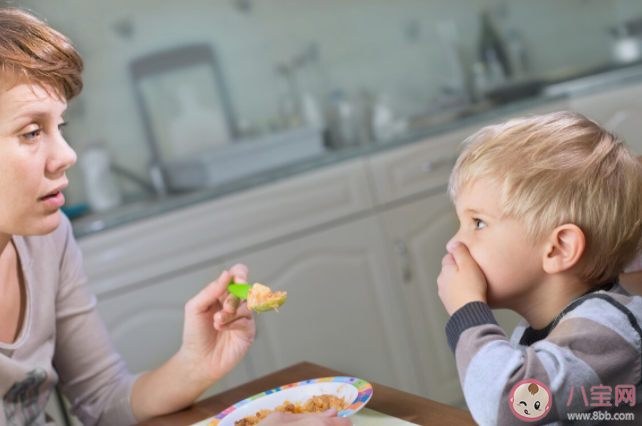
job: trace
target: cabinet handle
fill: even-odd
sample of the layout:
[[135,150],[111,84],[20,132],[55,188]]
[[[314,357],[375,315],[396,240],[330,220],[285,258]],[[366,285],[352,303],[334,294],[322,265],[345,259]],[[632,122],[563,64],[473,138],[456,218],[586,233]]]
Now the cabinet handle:
[[426,161],[421,163],[420,168],[424,173],[429,173],[437,169],[447,166],[455,164],[459,156],[455,155],[456,156],[446,157],[433,161]]
[[398,254],[401,260],[402,279],[406,283],[410,283],[412,276],[412,272],[411,268],[410,257],[406,246],[403,242],[399,240],[395,240],[393,244],[394,251]]

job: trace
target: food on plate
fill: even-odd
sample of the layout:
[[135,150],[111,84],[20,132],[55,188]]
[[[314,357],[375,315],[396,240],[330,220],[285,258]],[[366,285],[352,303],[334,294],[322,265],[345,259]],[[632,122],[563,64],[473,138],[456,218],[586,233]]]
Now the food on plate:
[[286,401],[281,405],[272,410],[262,409],[254,415],[247,416],[241,420],[235,421],[235,426],[252,426],[257,424],[274,411],[296,414],[303,413],[313,413],[326,411],[333,408],[340,412],[350,404],[345,402],[345,397],[339,398],[333,395],[318,395],[312,397],[303,403],[293,403]]
[[275,309],[278,313],[278,309],[287,299],[287,292],[281,291],[272,292],[268,287],[256,282],[248,293],[247,302],[249,308],[258,312],[266,312]]

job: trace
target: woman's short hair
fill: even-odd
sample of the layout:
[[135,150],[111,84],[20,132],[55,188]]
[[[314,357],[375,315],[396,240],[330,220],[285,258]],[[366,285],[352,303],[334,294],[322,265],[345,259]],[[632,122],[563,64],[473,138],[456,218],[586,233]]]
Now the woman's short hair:
[[11,8],[0,8],[0,72],[5,83],[10,78],[16,79],[11,86],[23,81],[30,85],[34,83],[50,85],[68,100],[73,98],[81,92],[83,85],[81,75],[84,65],[81,57],[68,38],[53,29],[39,19],[21,9]]
[[454,201],[464,187],[481,178],[487,179],[500,189],[502,196],[501,204],[503,216],[517,219],[525,225],[529,239],[535,244],[561,224],[576,224],[584,232],[586,247],[582,259],[583,271],[580,277],[587,283],[599,285],[616,280],[619,274],[639,253],[642,246],[642,166],[626,147],[624,140],[583,115],[571,112],[558,112],[545,115],[512,119],[502,124],[485,127],[464,141],[465,148],[459,158],[451,175],[449,187],[450,196]]

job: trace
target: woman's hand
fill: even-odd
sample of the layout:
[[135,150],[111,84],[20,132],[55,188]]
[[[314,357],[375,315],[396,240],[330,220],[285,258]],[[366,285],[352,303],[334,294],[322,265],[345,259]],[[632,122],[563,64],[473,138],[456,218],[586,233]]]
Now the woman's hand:
[[349,419],[341,417],[337,417],[337,412],[334,408],[321,413],[303,414],[292,414],[277,412],[272,413],[260,422],[260,426],[276,426],[286,424],[292,426],[353,426],[353,423]]
[[158,368],[139,377],[133,386],[131,398],[132,410],[138,421],[180,410],[191,404],[211,385],[233,369],[240,361],[246,353],[253,341],[255,333],[254,321],[245,301],[241,303],[239,299],[229,294],[226,289],[232,275],[235,282],[246,283],[247,269],[244,265],[236,265],[228,272],[224,271],[218,279],[210,284],[186,304],[183,342],[179,352]]
[[179,354],[182,360],[194,367],[196,372],[211,383],[217,381],[232,370],[242,359],[253,342],[255,334],[255,325],[251,311],[247,308],[247,302],[228,293],[227,288],[232,276],[235,283],[247,283],[248,268],[244,265],[238,263],[228,272],[224,271],[218,279],[211,283],[185,305],[185,320],[182,345]]

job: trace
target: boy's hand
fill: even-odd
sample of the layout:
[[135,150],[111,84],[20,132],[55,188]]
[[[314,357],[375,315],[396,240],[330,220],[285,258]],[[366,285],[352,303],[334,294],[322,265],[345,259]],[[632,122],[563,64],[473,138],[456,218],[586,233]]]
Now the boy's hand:
[[448,253],[442,260],[442,269],[437,281],[439,289],[438,293],[448,313],[451,315],[466,304],[475,301],[487,302],[487,284],[485,276],[464,245],[460,243],[454,243],[452,246],[452,253]]

